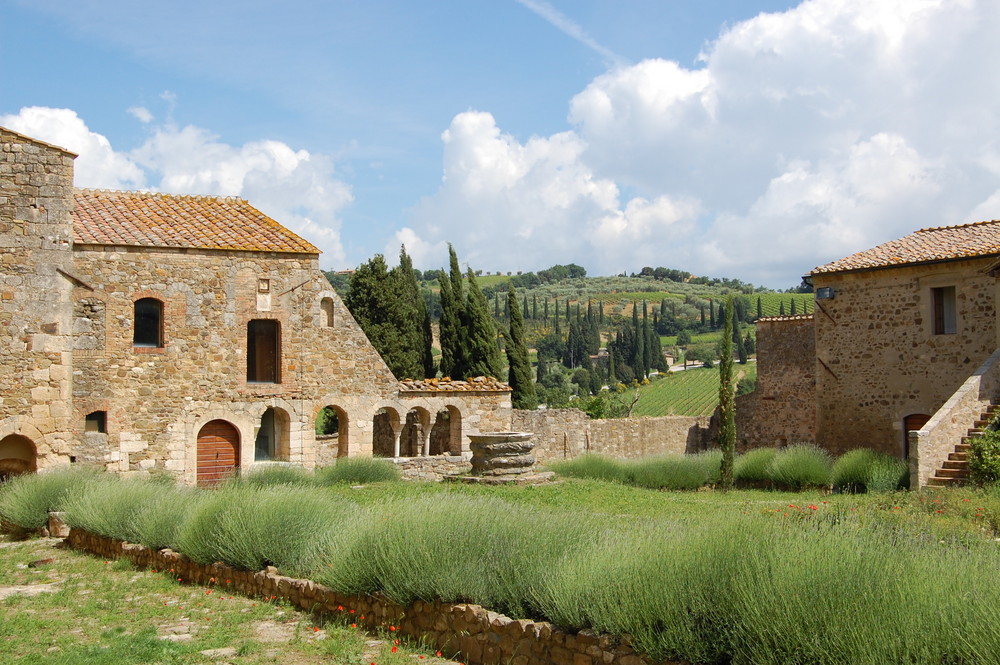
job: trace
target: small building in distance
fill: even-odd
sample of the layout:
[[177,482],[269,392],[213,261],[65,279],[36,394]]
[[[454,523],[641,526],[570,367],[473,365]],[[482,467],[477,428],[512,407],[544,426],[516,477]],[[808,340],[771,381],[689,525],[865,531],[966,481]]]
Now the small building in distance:
[[79,189],[73,188],[73,153],[0,127],[0,476],[68,464],[88,464],[123,473],[171,472],[187,483],[209,485],[235,470],[263,463],[284,462],[309,467],[331,463],[339,456],[462,454],[468,451],[468,434],[510,428],[510,387],[492,380],[415,386],[397,381],[321,272],[316,248],[241,199]]

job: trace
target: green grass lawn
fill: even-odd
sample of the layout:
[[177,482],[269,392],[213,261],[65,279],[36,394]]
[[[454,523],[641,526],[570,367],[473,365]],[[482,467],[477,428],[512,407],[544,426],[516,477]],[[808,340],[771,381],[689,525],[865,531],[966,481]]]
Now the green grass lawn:
[[[703,416],[711,415],[718,404],[719,373],[717,368],[695,368],[660,376],[652,380],[649,385],[640,387],[640,398],[633,410],[633,416],[662,416],[666,415]],[[734,362],[734,375],[739,378],[746,376],[756,376],[756,362],[743,365]]]

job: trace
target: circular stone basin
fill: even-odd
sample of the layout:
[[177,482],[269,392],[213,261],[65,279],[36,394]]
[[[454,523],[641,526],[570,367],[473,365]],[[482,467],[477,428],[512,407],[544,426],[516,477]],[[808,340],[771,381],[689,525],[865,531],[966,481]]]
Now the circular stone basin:
[[529,432],[490,432],[469,436],[472,453],[472,474],[477,475],[505,475],[522,474],[532,472],[536,459],[530,454],[535,445],[531,440],[533,434]]

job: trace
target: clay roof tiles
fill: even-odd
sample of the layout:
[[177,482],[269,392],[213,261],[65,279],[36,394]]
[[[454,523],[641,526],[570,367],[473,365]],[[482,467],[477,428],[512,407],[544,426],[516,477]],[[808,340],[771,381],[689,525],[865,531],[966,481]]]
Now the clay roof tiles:
[[242,199],[229,197],[185,196],[154,193],[77,189],[75,193],[75,208],[73,215],[75,243],[90,244],[172,248],[191,248],[220,250],[318,254],[318,249],[258,210]]
[[448,377],[440,378],[432,378],[421,380],[406,379],[400,382],[402,392],[466,392],[470,391],[489,392],[506,392],[511,391],[510,386],[492,377],[480,376],[463,381],[452,380]]
[[813,269],[810,274],[835,273],[889,267],[901,265],[1000,255],[1000,221],[994,220],[961,225],[921,229],[904,237],[884,243],[868,250],[862,251]]

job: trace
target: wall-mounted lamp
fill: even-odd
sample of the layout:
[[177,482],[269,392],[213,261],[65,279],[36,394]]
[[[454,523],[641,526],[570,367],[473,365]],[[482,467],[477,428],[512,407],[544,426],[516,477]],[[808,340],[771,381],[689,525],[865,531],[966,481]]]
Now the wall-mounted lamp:
[[834,299],[834,291],[832,287],[823,287],[815,290],[815,297],[817,300],[822,299]]

